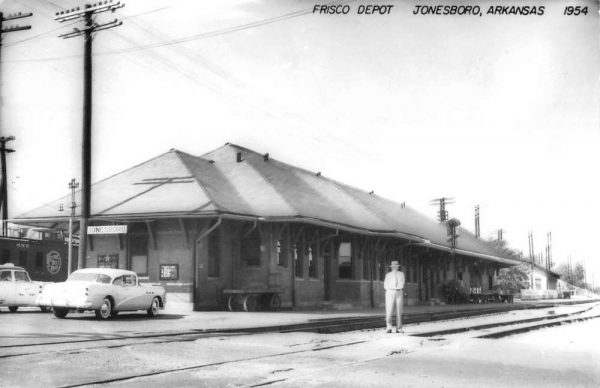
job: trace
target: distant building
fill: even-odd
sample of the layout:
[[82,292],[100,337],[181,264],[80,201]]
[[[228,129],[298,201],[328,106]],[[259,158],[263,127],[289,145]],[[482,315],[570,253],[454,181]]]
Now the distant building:
[[[196,309],[218,309],[225,303],[223,289],[280,289],[283,305],[296,308],[340,303],[361,306],[381,306],[384,302],[382,282],[391,260],[399,259],[406,274],[406,291],[408,304],[443,297],[442,284],[457,277],[469,286],[489,290],[498,269],[517,262],[503,258],[489,245],[460,227],[456,248],[452,250],[448,241],[447,227],[405,206],[333,180],[322,175],[286,164],[238,145],[227,145],[199,157],[172,150],[92,185],[90,225],[128,225],[127,234],[90,234],[85,267],[109,266],[134,270],[148,282],[163,284],[169,293],[169,303],[186,303]],[[17,217],[18,222],[65,231],[68,219],[59,205],[70,203],[70,196],[65,197]]]

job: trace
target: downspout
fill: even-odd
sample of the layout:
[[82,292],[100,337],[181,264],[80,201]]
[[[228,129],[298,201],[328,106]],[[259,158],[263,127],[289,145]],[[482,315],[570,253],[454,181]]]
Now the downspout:
[[296,246],[295,242],[292,246],[292,254],[290,266],[291,268],[290,275],[291,273],[291,284],[290,282],[291,290],[292,308],[296,308],[296,303],[295,282],[295,277],[296,255],[297,253]]
[[373,273],[373,263],[374,259],[372,255],[370,255],[369,263],[370,281],[370,302],[371,308],[375,308],[374,297],[374,292]]
[[222,221],[222,217],[219,217],[216,223],[206,231],[194,240],[193,257],[194,274],[193,281],[193,304],[196,308],[198,301],[198,280],[199,276],[198,269],[198,262],[197,257],[198,253],[197,250],[198,242],[205,238],[215,229],[220,225]]

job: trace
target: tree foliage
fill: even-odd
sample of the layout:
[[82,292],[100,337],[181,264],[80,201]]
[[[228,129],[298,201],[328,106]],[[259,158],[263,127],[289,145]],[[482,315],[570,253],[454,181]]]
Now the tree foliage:
[[582,263],[576,263],[571,267],[565,263],[561,263],[554,271],[559,274],[562,280],[566,281],[566,282],[575,286],[585,288],[585,269]]
[[521,251],[512,248],[508,246],[508,244],[506,240],[491,239],[487,242],[498,252],[498,256],[509,259],[523,261],[523,255]]
[[487,242],[498,252],[498,256],[508,259],[524,262],[525,263],[511,267],[499,270],[494,289],[503,293],[510,294],[519,294],[521,289],[526,289],[530,287],[530,268],[529,264],[526,264],[521,251],[511,248],[506,240],[491,239]]
[[529,277],[530,273],[530,269],[528,265],[523,264],[501,269],[500,268],[494,289],[507,294],[519,294],[522,289],[526,289],[530,287]]

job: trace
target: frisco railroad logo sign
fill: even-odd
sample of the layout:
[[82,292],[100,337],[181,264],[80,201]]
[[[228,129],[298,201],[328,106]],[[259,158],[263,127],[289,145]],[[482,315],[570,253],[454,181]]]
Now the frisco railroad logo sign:
[[48,272],[53,275],[58,273],[60,271],[62,264],[61,254],[56,251],[50,251],[46,256],[47,268]]

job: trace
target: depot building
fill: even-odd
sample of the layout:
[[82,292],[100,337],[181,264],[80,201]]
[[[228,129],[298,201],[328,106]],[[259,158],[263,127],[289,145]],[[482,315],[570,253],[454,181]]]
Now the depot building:
[[[491,289],[498,269],[518,263],[502,257],[489,245],[465,229],[459,228],[455,248],[449,247],[447,225],[433,220],[406,206],[333,180],[320,174],[287,164],[260,153],[230,143],[199,157],[176,150],[172,150],[92,185],[90,225],[101,227],[113,226],[108,233],[102,233],[103,228],[95,228],[97,234],[89,234],[84,267],[111,267],[136,270],[142,282],[164,285],[167,289],[169,304],[175,303],[194,310],[221,309],[226,302],[225,290],[277,290],[284,308],[320,307],[337,304],[367,307],[384,306],[383,280],[391,260],[399,260],[406,275],[406,304],[445,299],[444,284],[455,279],[472,288],[483,291]],[[69,195],[17,217],[16,222],[68,231],[68,214],[62,210],[71,202]]]

